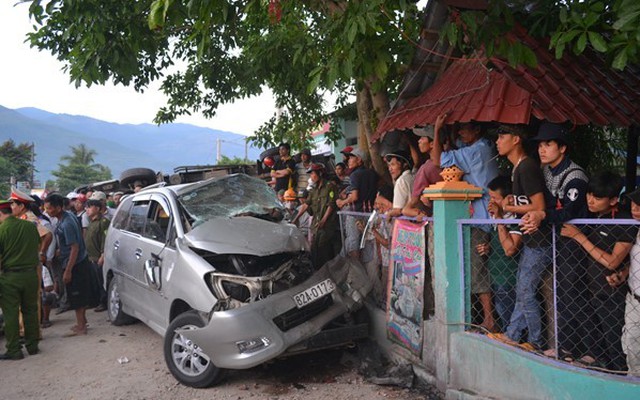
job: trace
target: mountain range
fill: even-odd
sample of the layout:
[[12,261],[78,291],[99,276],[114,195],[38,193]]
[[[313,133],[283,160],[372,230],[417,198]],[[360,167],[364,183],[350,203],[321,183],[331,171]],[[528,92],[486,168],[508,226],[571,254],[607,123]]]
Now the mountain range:
[[[175,167],[189,165],[210,165],[216,163],[217,143],[220,139],[221,154],[230,158],[245,158],[245,135],[180,123],[166,124],[158,126],[151,124],[121,124],[108,122],[84,116],[51,113],[37,108],[20,108],[15,110],[0,106],[0,143],[10,139],[17,143],[35,143],[35,153],[36,179],[43,183],[49,179],[54,179],[52,171],[57,170],[62,156],[71,155],[71,146],[85,145],[90,149],[96,151],[95,162],[107,166],[111,169],[113,177],[117,179],[122,171],[131,168],[143,167],[170,174]],[[247,156],[249,160],[257,160],[261,150],[247,144]]]

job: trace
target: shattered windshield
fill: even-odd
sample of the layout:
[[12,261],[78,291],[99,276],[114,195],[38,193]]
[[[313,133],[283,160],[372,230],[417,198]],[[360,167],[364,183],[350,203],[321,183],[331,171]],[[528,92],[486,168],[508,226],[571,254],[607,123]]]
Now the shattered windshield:
[[193,228],[208,220],[215,218],[229,218],[241,216],[249,216],[277,222],[283,219],[283,206],[278,200],[274,191],[263,181],[240,173],[223,178],[210,181],[206,185],[197,187],[193,190],[179,195],[178,200],[193,220]]

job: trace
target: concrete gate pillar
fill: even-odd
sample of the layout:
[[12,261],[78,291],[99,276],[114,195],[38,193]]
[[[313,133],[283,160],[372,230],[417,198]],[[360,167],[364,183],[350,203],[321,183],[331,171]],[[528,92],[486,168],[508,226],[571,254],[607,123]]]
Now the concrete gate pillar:
[[435,261],[434,272],[434,285],[436,332],[436,374],[437,386],[442,392],[446,392],[449,381],[449,374],[450,334],[464,330],[465,315],[464,304],[465,293],[464,288],[464,277],[460,261],[463,256],[459,250],[458,226],[456,221],[469,218],[470,201],[482,196],[482,189],[460,180],[464,172],[456,167],[444,168],[442,175],[445,180],[424,189],[423,196],[433,201],[434,245]]

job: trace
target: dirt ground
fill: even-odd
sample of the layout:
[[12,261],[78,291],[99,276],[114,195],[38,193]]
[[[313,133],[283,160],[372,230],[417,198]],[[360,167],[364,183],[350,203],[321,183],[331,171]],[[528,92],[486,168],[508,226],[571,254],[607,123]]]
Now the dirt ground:
[[[40,353],[33,356],[26,355],[25,359],[16,361],[0,361],[0,399],[7,400],[42,399],[52,400],[97,399],[148,399],[152,400],[187,399],[253,399],[282,400],[349,399],[404,399],[413,400],[438,398],[437,393],[429,389],[406,389],[389,386],[379,386],[366,382],[359,373],[357,351],[328,351],[281,360],[248,370],[228,372],[225,380],[217,386],[206,389],[194,389],[179,384],[168,371],[163,358],[161,337],[141,323],[120,327],[112,326],[106,319],[106,313],[96,313],[89,309],[87,313],[90,326],[88,335],[68,338],[63,336],[75,322],[73,311],[52,316],[53,326],[43,331],[44,339],[40,343]],[[5,352],[4,336],[0,340],[0,351]]]

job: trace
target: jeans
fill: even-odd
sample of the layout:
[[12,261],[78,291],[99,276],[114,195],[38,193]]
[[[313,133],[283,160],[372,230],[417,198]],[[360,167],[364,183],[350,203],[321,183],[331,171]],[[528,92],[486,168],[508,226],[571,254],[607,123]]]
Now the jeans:
[[536,295],[539,284],[543,273],[552,262],[552,248],[548,246],[534,248],[526,246],[524,246],[519,260],[517,277],[516,292],[516,302],[506,334],[511,339],[519,342],[526,328],[528,332],[528,342],[537,347],[541,348],[543,344],[541,325],[541,320],[540,305]]
[[515,288],[511,283],[500,284],[492,283],[493,299],[496,313],[498,317],[498,322],[502,331],[504,331],[508,325],[515,306],[516,299]]

